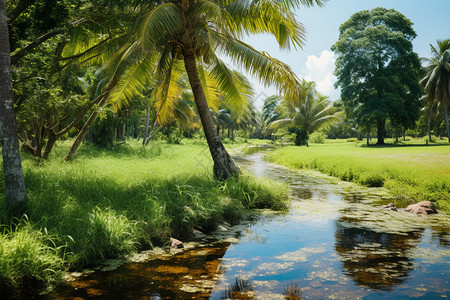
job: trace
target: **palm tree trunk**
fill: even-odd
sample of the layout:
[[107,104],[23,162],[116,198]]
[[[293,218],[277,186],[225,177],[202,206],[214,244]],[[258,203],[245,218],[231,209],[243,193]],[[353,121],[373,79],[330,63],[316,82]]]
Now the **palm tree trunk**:
[[200,79],[196,65],[194,52],[189,50],[184,52],[184,61],[189,80],[194,96],[199,115],[201,120],[212,158],[214,162],[213,172],[215,177],[220,180],[225,180],[231,177],[241,174],[240,170],[233,161],[223,145],[217,132],[211,115]]
[[6,204],[10,206],[15,205],[25,200],[26,192],[21,160],[14,110],[13,96],[11,82],[11,71],[10,50],[9,37],[6,12],[6,5],[4,0],[0,0],[0,125],[0,131],[2,142],[2,149]]
[[146,120],[145,127],[144,136],[142,144],[143,145],[145,146],[147,137],[148,135],[149,124],[150,110],[150,103],[147,108],[146,116]]
[[432,142],[431,132],[430,128],[431,126],[430,127],[431,120],[429,114],[427,117],[427,132],[429,139],[430,142]]
[[447,136],[450,144],[450,134],[448,118],[448,107],[446,102],[444,101],[443,100],[444,108],[445,124],[446,124]]

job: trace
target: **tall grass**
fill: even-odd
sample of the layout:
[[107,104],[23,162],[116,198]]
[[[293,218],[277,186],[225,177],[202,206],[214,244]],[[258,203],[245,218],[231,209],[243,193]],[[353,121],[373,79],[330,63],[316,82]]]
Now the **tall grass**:
[[437,203],[439,207],[450,213],[450,145],[423,146],[383,147],[369,147],[359,146],[353,143],[314,145],[307,147],[288,147],[279,149],[269,154],[269,160],[281,164],[295,168],[303,168],[314,169],[347,181],[351,181],[368,186],[385,186],[396,196],[403,205],[416,201],[429,200]]
[[[0,238],[0,278],[13,282],[19,282],[28,276],[44,281],[57,280],[61,270],[78,268],[95,263],[107,258],[113,258],[148,247],[155,243],[166,243],[170,236],[184,238],[190,235],[194,227],[206,232],[214,229],[223,220],[233,223],[238,222],[242,211],[247,208],[263,208],[282,209],[286,206],[287,193],[281,184],[260,181],[247,177],[220,182],[212,178],[212,163],[206,143],[193,143],[182,145],[172,145],[156,142],[145,148],[133,142],[107,150],[85,145],[76,160],[66,163],[62,159],[69,145],[59,145],[48,162],[41,162],[25,155],[23,163],[28,199],[24,211],[27,217],[26,222],[14,220],[15,215],[6,209],[4,198],[0,202],[0,220],[3,229]],[[37,265],[27,267],[31,262]],[[31,257],[26,260],[25,253]]]

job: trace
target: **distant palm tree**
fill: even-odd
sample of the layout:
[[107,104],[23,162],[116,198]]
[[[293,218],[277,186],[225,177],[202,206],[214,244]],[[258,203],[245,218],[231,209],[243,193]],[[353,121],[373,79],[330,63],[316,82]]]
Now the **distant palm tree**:
[[448,109],[450,102],[450,39],[445,39],[447,40],[437,42],[438,46],[437,48],[430,44],[432,52],[432,58],[423,58],[428,64],[426,68],[427,75],[421,80],[421,84],[425,87],[427,94],[427,99],[432,102],[435,102],[443,106],[444,111],[447,135],[450,143],[450,134],[448,118]]
[[305,144],[307,145],[308,136],[315,131],[321,126],[332,119],[338,117],[335,115],[336,109],[330,105],[329,98],[317,92],[315,88],[315,83],[311,81],[309,82],[303,79],[301,83],[301,92],[298,98],[288,99],[284,99],[280,105],[280,110],[284,118],[275,121],[271,123],[271,127],[277,127],[283,125],[289,125],[295,127],[296,139],[296,145]]

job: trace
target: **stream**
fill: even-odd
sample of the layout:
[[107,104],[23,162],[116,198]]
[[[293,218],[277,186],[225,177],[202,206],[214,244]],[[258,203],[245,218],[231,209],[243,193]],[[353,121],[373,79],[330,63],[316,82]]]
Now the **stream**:
[[383,189],[358,187],[353,184],[329,179],[314,172],[294,171],[265,161],[262,152],[235,157],[237,163],[255,175],[283,181],[289,184],[293,198],[287,213],[261,211],[257,216],[223,233],[224,238],[207,238],[181,250],[169,249],[137,254],[133,262],[114,268],[71,275],[74,279],[38,297],[44,299],[85,299],[89,298],[130,299],[222,299],[228,298],[249,299],[310,299],[408,299],[412,298],[431,299],[450,297],[450,216],[442,214],[419,217],[411,214],[380,209],[380,200],[389,201],[389,196]]

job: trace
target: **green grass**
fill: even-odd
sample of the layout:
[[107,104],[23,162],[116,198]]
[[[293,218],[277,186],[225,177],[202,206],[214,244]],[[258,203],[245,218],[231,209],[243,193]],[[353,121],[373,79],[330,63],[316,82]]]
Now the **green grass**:
[[17,284],[29,277],[46,282],[58,279],[62,270],[82,268],[87,265],[95,264],[104,259],[118,257],[149,247],[156,243],[167,243],[170,236],[185,238],[194,227],[207,232],[214,229],[223,219],[233,224],[238,222],[244,209],[261,208],[284,209],[288,198],[285,186],[275,182],[268,182],[245,176],[223,182],[215,181],[212,176],[212,163],[206,143],[198,140],[182,145],[170,145],[163,142],[154,142],[144,148],[136,142],[118,146],[111,150],[106,150],[84,145],[79,156],[73,162],[65,163],[62,159],[67,151],[69,144],[58,145],[48,162],[40,162],[24,154],[23,163],[28,199],[22,210],[26,215],[16,219],[15,214],[6,208],[4,199],[0,199],[0,278],[12,284]]
[[404,206],[410,203],[425,200],[429,200],[437,203],[438,207],[450,214],[450,145],[446,144],[429,146],[417,145],[374,147],[367,147],[352,143],[344,142],[342,143],[314,144],[309,147],[287,147],[277,149],[269,154],[270,161],[294,168],[314,169],[343,180],[355,182],[367,186],[386,186],[397,199],[397,205]]

